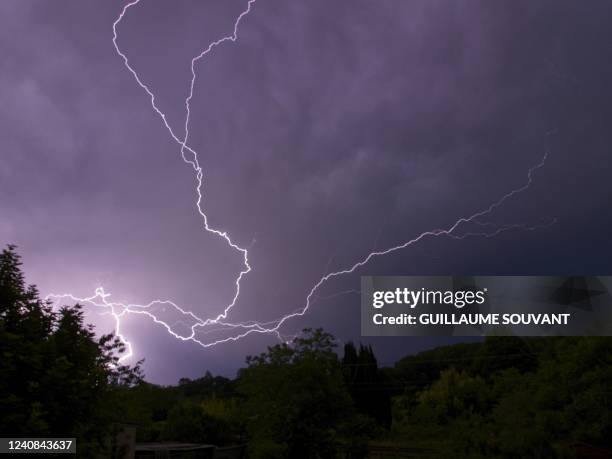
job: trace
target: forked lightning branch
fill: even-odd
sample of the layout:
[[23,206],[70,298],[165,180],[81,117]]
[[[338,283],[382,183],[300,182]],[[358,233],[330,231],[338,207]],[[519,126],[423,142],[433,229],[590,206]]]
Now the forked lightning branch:
[[[101,286],[91,297],[79,297],[71,293],[46,295],[48,299],[57,304],[69,300],[91,305],[114,317],[115,323],[115,332],[126,345],[128,351],[121,357],[126,360],[135,352],[122,328],[122,319],[128,314],[149,319],[160,325],[172,336],[179,340],[192,342],[206,348],[241,339],[252,334],[272,334],[283,340],[280,329],[288,320],[305,315],[309,310],[319,288],[331,279],[353,273],[375,258],[408,248],[426,238],[443,236],[460,239],[472,236],[491,237],[512,229],[533,230],[552,223],[531,225],[524,223],[498,225],[482,221],[507,201],[530,187],[533,173],[545,164],[547,154],[534,166],[527,171],[526,183],[500,197],[493,199],[472,214],[456,218],[445,228],[426,231],[386,249],[370,252],[348,267],[327,273],[318,279],[307,293],[302,305],[273,321],[261,322],[256,319],[248,322],[237,322],[228,320],[232,310],[242,299],[241,282],[251,269],[248,249],[232,239],[227,230],[211,227],[203,205],[203,185],[204,173],[195,148],[189,144],[191,103],[196,87],[198,65],[203,65],[206,56],[228,44],[238,42],[240,27],[254,9],[256,0],[248,0],[244,10],[236,17],[229,34],[202,47],[202,51],[191,59],[191,80],[185,83],[189,88],[189,95],[183,102],[186,109],[182,136],[175,126],[170,125],[166,115],[157,104],[156,95],[146,83],[146,76],[139,74],[120,47],[119,32],[121,28],[128,27],[128,13],[136,15],[138,6],[147,0],[134,0],[123,7],[112,26],[112,43],[120,60],[144,94],[170,136],[177,143],[177,150],[183,161],[193,169],[196,181],[195,194],[195,208],[202,219],[204,231],[224,240],[229,250],[242,259],[243,266],[234,279],[235,291],[227,303],[218,306],[217,312],[209,317],[201,317],[193,311],[184,309],[173,301],[157,299],[141,304],[128,304],[109,300],[110,296]],[[170,323],[162,319],[158,311],[162,309],[171,310],[191,323],[188,333],[177,331],[175,322]],[[205,339],[211,328],[226,332],[226,337],[209,341]],[[134,93],[135,104],[140,102]]]

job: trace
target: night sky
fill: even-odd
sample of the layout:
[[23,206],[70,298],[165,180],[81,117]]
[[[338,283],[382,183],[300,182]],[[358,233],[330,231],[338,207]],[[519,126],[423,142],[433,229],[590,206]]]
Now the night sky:
[[[359,288],[359,275],[612,274],[611,148],[612,142],[612,3],[608,1],[510,0],[310,1],[258,0],[240,24],[238,42],[222,44],[198,63],[189,139],[204,169],[204,204],[211,226],[227,231],[238,244],[248,248],[253,271],[243,280],[241,297],[228,319],[270,321],[301,307],[309,290],[325,273],[352,265],[371,251],[397,245],[427,230],[446,227],[525,183],[527,170],[549,153],[545,166],[537,170],[530,189],[508,201],[487,220],[496,224],[521,223],[542,227],[533,231],[507,231],[494,238],[429,238],[403,251],[373,260],[355,273],[324,283],[308,315],[288,321],[280,331],[288,336],[305,327],[324,327],[341,341],[359,340],[359,294],[336,294]],[[17,243],[29,281],[37,284],[42,294],[70,292],[84,298],[102,285],[115,301],[143,304],[157,298],[170,300],[204,318],[217,315],[231,299],[243,259],[220,238],[205,232],[196,208],[194,170],[181,160],[180,151],[112,45],[112,25],[125,3],[114,1],[10,1],[0,2],[0,244]],[[211,42],[231,33],[235,19],[246,7],[246,0],[145,0],[129,10],[118,28],[118,44],[155,95],[171,126],[182,134],[190,77],[190,60]],[[272,335],[256,335],[208,349],[172,338],[164,328],[143,316],[127,315],[121,324],[151,382],[171,383],[209,371],[232,376],[245,357],[279,341]],[[452,341],[439,338],[368,338],[383,365],[415,351]],[[101,332],[113,329],[110,317],[88,307],[88,318]]]

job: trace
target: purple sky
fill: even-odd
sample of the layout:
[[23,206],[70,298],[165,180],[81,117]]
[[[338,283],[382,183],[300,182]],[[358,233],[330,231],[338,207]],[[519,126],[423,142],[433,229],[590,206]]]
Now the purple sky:
[[[205,170],[204,205],[212,225],[228,231],[236,242],[248,248],[253,271],[243,282],[243,293],[230,319],[269,321],[302,306],[309,289],[324,273],[353,264],[373,249],[394,246],[426,230],[447,226],[524,183],[526,171],[548,150],[551,154],[529,191],[513,199],[491,217],[492,222],[542,224],[556,216],[557,224],[533,232],[511,231],[492,239],[429,239],[407,250],[374,261],[356,273],[324,284],[321,296],[358,287],[361,274],[610,274],[612,265],[610,156],[612,108],[612,4],[608,1],[431,1],[298,1],[259,0],[241,24],[239,42],[223,44],[199,63],[191,121],[191,141]],[[102,285],[116,301],[146,303],[156,298],[169,299],[203,317],[216,316],[231,299],[242,258],[205,230],[195,207],[195,176],[113,47],[111,25],[123,7],[121,1],[1,1],[0,6],[0,146],[0,243],[18,243],[29,281],[36,283],[43,294],[71,292],[85,298]],[[142,79],[153,90],[171,125],[181,134],[190,77],[189,61],[211,42],[228,34],[247,1],[143,0],[120,23],[118,43]],[[255,336],[206,350],[171,338],[163,328],[142,316],[128,316],[123,326],[151,381],[169,383],[209,371],[232,375],[248,355],[276,342],[273,336]],[[287,322],[282,331],[288,335],[308,326],[323,326],[342,340],[359,340],[359,296],[352,294],[317,301],[307,316]],[[382,338],[369,340],[383,363],[447,340]],[[90,320],[106,331],[112,322],[91,310]]]

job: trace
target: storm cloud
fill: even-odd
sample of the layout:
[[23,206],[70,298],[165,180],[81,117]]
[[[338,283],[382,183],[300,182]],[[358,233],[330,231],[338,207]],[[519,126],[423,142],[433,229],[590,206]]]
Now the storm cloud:
[[[282,331],[290,335],[307,326],[323,326],[342,340],[359,340],[359,296],[335,293],[359,288],[359,275],[458,274],[609,274],[611,266],[610,158],[612,106],[611,3],[567,1],[293,1],[259,0],[241,24],[238,42],[222,44],[197,64],[197,79],[192,106],[190,145],[197,151],[204,170],[204,206],[211,222],[249,250],[253,271],[243,280],[243,293],[230,318],[237,321],[275,319],[302,306],[309,290],[325,272],[352,265],[374,249],[389,247],[485,207],[505,193],[525,183],[527,170],[549,153],[531,188],[491,215],[494,223],[556,224],[533,231],[510,231],[489,239],[428,238],[412,248],[374,260],[354,274],[326,282],[307,316],[287,322]],[[123,6],[120,2],[11,0],[0,4],[0,105],[0,242],[19,245],[27,275],[44,294],[68,292],[87,297],[101,284],[118,301],[144,304],[156,298],[169,299],[203,317],[216,316],[231,299],[242,259],[219,238],[205,232],[195,204],[195,176],[170,136],[113,47],[111,26]],[[192,58],[213,41],[229,33],[247,1],[145,0],[128,11],[120,25],[118,42],[145,83],[150,86],[173,128],[182,135]],[[257,335],[210,349],[172,339],[162,327],[143,317],[130,315],[123,327],[152,382],[171,382],[210,371],[230,374],[243,363],[244,356],[275,342],[274,335]],[[383,363],[444,341],[433,339],[368,338]],[[102,331],[113,323],[92,311],[91,318]]]

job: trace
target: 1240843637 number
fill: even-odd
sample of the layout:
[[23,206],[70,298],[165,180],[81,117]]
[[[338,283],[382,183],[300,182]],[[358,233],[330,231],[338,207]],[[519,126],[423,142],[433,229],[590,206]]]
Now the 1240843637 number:
[[76,453],[76,439],[72,438],[2,438],[0,441],[0,453]]

